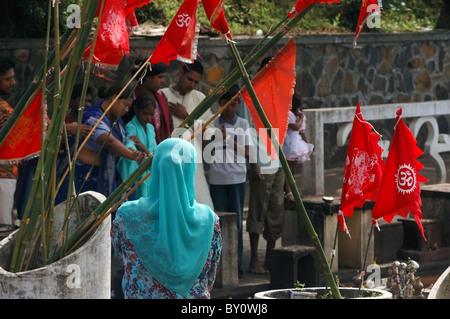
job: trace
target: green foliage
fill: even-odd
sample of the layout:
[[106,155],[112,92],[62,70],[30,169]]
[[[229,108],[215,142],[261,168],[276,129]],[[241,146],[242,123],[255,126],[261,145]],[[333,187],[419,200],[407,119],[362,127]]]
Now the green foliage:
[[[46,34],[47,22],[48,0],[23,0],[19,1],[3,1],[0,13],[0,38],[45,38]],[[60,31],[63,32],[67,29],[66,22],[67,16],[69,15],[65,10],[69,4],[79,4],[81,0],[67,0],[61,1],[59,14],[60,20]]]
[[[224,7],[229,26],[233,35],[253,35],[260,29],[265,32],[282,19],[295,4],[295,0],[225,0]],[[428,1],[422,0],[384,0],[383,5],[383,12],[381,18],[381,28],[365,29],[365,32],[385,32],[420,31],[433,29],[441,11],[443,0]],[[4,6],[0,12],[0,38],[36,38],[45,37],[46,19],[48,2],[40,0],[23,0],[19,1],[6,1]],[[355,32],[362,0],[341,0],[337,3],[321,4],[315,6],[308,14],[296,27],[295,31],[304,32]],[[136,9],[136,15],[140,23],[150,20],[157,24],[167,26],[184,0],[156,0],[141,8]],[[201,25],[201,31],[205,34],[216,34],[209,24],[201,4],[200,3],[197,17]],[[63,8],[72,3],[79,3],[79,0],[63,0],[60,5],[61,9],[60,18],[62,32],[66,27],[65,23],[68,15]]]

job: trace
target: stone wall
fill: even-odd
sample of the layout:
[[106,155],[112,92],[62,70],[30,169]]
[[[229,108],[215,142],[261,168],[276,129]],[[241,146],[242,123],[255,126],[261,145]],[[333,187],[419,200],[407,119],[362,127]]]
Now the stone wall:
[[[352,46],[353,34],[298,35],[295,40],[297,44],[297,59],[296,63],[297,81],[296,89],[302,97],[304,108],[352,106],[359,100],[364,105],[449,99],[450,79],[450,33],[436,31],[421,33],[386,34],[371,33],[363,34],[360,38],[356,50]],[[32,76],[43,62],[45,54],[45,40],[35,39],[0,39],[0,54],[14,56],[17,62],[16,72],[19,85],[10,99],[12,103],[18,99],[26,86],[32,81]],[[234,66],[234,60],[229,49],[221,38],[200,37],[198,52],[204,62],[206,74],[199,88],[207,94]],[[130,55],[124,58],[113,82],[123,82],[131,77],[130,69],[136,58],[147,58],[154,49],[160,38],[136,38],[130,40],[131,50]],[[246,56],[259,41],[255,36],[248,38],[235,38],[242,57]],[[174,61],[170,66],[167,83],[175,80],[180,63]],[[92,83],[97,88],[111,83],[92,75]],[[284,38],[267,55],[274,55],[288,39]],[[250,76],[256,74],[259,66],[254,66],[249,71]]]

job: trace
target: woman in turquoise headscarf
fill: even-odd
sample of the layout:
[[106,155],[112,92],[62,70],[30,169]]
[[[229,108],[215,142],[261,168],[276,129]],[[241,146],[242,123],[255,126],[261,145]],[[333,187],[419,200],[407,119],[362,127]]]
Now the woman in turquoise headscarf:
[[170,138],[160,143],[156,148],[151,168],[149,196],[138,200],[125,202],[119,209],[112,226],[111,236],[116,255],[124,265],[124,274],[122,282],[124,298],[210,298],[210,292],[214,283],[222,247],[222,240],[218,216],[206,205],[195,202],[195,189],[194,184],[197,161],[197,155],[193,146],[185,140]]

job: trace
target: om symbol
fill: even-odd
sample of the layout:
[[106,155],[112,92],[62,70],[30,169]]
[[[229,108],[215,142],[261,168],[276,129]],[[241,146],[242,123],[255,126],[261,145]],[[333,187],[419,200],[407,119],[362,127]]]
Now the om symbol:
[[414,169],[408,164],[404,164],[399,166],[396,177],[397,181],[397,186],[398,190],[404,194],[406,193],[410,193],[415,189],[416,183],[416,177]]
[[188,14],[184,13],[179,15],[178,14],[176,22],[177,26],[181,28],[185,26],[188,27],[191,21],[191,19]]

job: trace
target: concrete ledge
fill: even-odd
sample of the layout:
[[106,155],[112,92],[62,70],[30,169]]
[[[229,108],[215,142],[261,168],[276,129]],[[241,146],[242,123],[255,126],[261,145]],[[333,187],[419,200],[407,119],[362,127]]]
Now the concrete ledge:
[[319,284],[320,274],[320,266],[315,249],[315,248],[311,246],[292,245],[279,248],[275,248],[272,253],[271,260],[270,282],[270,286],[274,288],[293,288],[296,283],[304,284],[308,287],[316,286]]
[[237,258],[238,254],[237,249],[237,234],[236,213],[228,212],[216,212],[220,219],[222,238],[223,244],[220,262],[218,267],[214,286],[218,288],[234,288],[239,286],[238,269],[238,262]]

